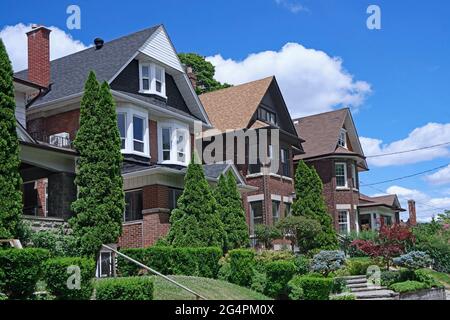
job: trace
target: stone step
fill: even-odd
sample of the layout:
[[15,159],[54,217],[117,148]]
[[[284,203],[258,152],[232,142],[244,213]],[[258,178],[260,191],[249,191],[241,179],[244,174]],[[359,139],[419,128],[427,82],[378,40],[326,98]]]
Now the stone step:
[[345,280],[359,279],[363,278],[365,279],[367,278],[366,275],[358,275],[354,276],[346,276],[340,277]]
[[367,282],[363,282],[365,283],[359,283],[349,284],[345,285],[348,286],[346,287],[350,289],[357,288],[367,288]]
[[366,286],[367,287],[355,288],[350,288],[350,291],[353,292],[359,292],[368,291],[372,291],[387,290],[387,288],[385,287],[373,288],[369,288]]
[[360,299],[362,298],[357,298],[357,300],[367,301],[374,300],[398,300],[398,297],[387,297],[383,298],[372,298],[366,299],[364,298]]
[[398,294],[390,290],[383,289],[381,290],[365,291],[353,292],[353,293],[356,297],[356,299],[366,299],[385,298],[389,298],[396,297]]
[[365,278],[358,278],[356,279],[352,279],[346,280],[347,285],[367,283],[367,279]]

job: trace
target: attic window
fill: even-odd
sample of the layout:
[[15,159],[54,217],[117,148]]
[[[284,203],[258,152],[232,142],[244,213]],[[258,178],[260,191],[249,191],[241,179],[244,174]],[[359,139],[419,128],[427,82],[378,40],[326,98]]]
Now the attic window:
[[258,119],[265,122],[275,125],[277,124],[276,114],[264,108],[260,108],[259,110],[258,108]]
[[165,77],[165,69],[153,63],[147,63],[141,62],[139,67],[140,89],[140,93],[151,94],[155,94],[166,98]]
[[340,131],[338,142],[338,146],[340,146],[344,148],[347,148],[347,132],[343,127]]

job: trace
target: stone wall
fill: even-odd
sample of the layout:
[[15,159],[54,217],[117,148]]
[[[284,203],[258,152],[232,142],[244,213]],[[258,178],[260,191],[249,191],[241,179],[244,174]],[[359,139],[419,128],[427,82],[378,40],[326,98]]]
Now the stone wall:
[[60,228],[62,225],[67,231],[69,228],[68,223],[62,219],[60,218],[41,217],[31,216],[23,216],[24,219],[30,223],[31,227],[32,230],[36,232],[41,231],[54,230]]
[[399,297],[400,300],[446,300],[446,292],[444,288],[431,288],[433,289],[428,289],[415,292],[407,293],[401,293]]

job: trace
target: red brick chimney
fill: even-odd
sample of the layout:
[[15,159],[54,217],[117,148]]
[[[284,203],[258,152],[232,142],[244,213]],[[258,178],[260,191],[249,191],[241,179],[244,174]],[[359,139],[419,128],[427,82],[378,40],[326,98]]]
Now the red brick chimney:
[[408,200],[408,208],[409,214],[408,225],[411,226],[415,226],[417,225],[416,208],[415,201],[413,200]]
[[50,48],[49,37],[51,30],[43,26],[39,26],[33,25],[32,30],[27,32],[28,42],[28,80],[45,87],[48,87],[50,83]]
[[193,70],[192,67],[188,66],[187,65],[186,70],[187,75],[191,82],[194,89],[196,89],[197,85],[197,79],[196,75]]

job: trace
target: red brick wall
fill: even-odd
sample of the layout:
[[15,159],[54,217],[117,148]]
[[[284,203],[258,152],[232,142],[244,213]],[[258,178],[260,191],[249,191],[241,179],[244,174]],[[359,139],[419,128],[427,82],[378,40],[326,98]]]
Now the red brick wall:
[[27,33],[28,41],[28,80],[43,86],[46,87],[50,84],[51,75],[50,72],[50,50],[49,37],[51,30],[44,28],[38,28],[40,29],[32,30]]
[[138,248],[143,246],[143,221],[138,221],[140,222],[124,224],[123,227],[123,231],[122,235],[119,239],[118,243],[120,248]]
[[45,191],[48,181],[46,178],[45,179],[41,179],[36,181],[36,188],[37,192],[39,209],[38,210],[38,216],[43,217],[45,217],[47,208],[46,207],[45,195]]
[[46,117],[34,119],[27,121],[27,130],[31,133],[40,133],[48,136],[51,135],[63,132],[68,132],[72,141],[75,139],[76,133],[79,127],[79,109],[73,110]]
[[149,135],[150,135],[149,139],[150,143],[150,147],[151,163],[154,164],[158,163],[158,137],[157,122],[153,120],[149,120]]

